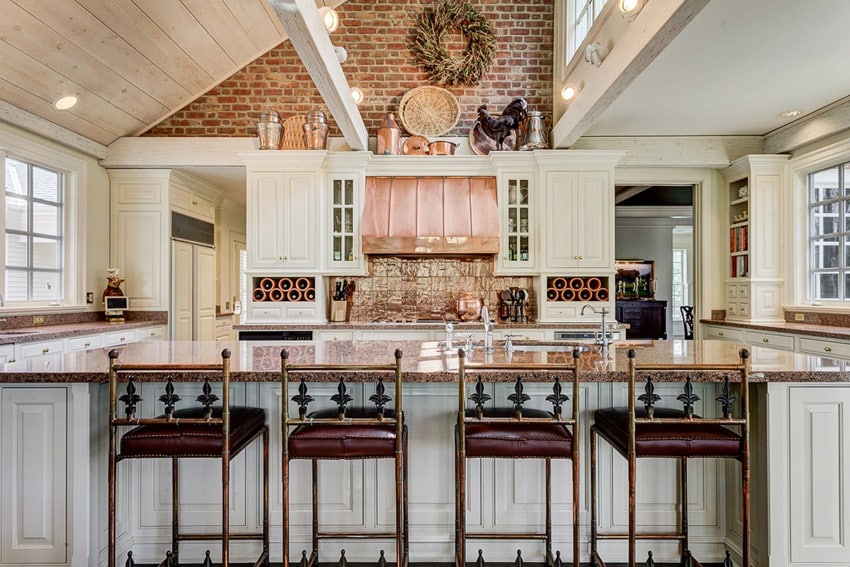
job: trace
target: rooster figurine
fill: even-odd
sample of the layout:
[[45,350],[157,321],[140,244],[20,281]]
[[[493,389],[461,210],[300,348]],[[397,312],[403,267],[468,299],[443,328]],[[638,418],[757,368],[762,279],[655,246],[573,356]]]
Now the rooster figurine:
[[486,105],[479,105],[477,123],[485,134],[496,142],[496,150],[502,150],[505,139],[509,137],[512,132],[516,132],[516,144],[518,148],[521,129],[527,119],[527,101],[523,98],[515,98],[505,108],[498,118],[494,118],[488,113]]

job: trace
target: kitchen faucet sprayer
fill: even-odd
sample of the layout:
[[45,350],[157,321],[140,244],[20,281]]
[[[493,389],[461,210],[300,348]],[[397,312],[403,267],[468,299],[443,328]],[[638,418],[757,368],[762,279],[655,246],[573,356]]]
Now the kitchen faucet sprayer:
[[601,315],[601,331],[597,334],[596,343],[601,345],[601,354],[606,358],[608,354],[608,348],[611,343],[613,343],[613,339],[609,335],[606,330],[606,317],[609,313],[609,310],[605,307],[597,308],[590,304],[584,304],[580,312],[580,315],[584,315],[586,309],[590,308],[592,312]]

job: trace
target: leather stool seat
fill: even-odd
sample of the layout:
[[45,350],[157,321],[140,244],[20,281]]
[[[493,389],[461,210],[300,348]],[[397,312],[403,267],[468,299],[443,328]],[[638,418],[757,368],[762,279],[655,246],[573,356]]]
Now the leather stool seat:
[[[507,423],[467,423],[466,428],[466,457],[471,458],[571,458],[573,453],[573,440],[571,432],[563,425],[544,423],[532,423],[521,425]],[[484,411],[484,418],[506,418],[514,415],[513,408],[489,408]],[[526,418],[553,418],[553,413],[542,410],[523,408],[522,415]],[[466,411],[467,417],[475,417],[477,412],[473,409]]]
[[[393,458],[396,446],[396,434],[395,425],[389,424],[385,426],[365,425],[335,426],[337,425],[320,425],[301,426],[294,429],[289,438],[289,458],[294,459],[338,459]],[[346,418],[376,418],[377,412],[369,408],[353,408],[346,411]],[[328,419],[338,415],[337,409],[329,409],[310,413],[307,418]],[[395,413],[391,410],[385,410],[384,417],[395,418]]]
[[[121,439],[121,458],[183,457],[221,457],[223,436],[220,425],[162,423],[136,427],[125,434]],[[229,445],[232,452],[238,452],[264,430],[266,417],[264,409],[251,407],[230,407],[230,418]],[[174,419],[204,418],[204,407],[177,410],[173,412]],[[221,418],[221,408],[213,408],[212,418]]]
[[[742,450],[741,436],[722,425],[695,423],[646,424],[635,423],[635,448],[637,457],[682,458],[739,458]],[[629,418],[628,409],[624,407],[598,409],[594,415],[594,426],[598,434],[602,435],[617,450],[624,455],[628,455],[628,426]],[[668,418],[684,418],[685,414],[680,410],[659,407],[654,409],[654,417],[659,419]],[[636,418],[646,418],[646,412],[643,408],[635,409]]]

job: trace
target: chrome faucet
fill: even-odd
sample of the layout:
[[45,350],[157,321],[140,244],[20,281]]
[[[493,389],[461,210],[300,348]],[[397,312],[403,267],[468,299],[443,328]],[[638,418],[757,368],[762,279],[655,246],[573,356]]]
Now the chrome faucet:
[[513,345],[512,340],[515,336],[519,336],[520,335],[508,334],[504,335],[505,340],[504,347],[505,351],[509,354],[513,353],[514,349]]
[[606,317],[609,313],[608,308],[604,307],[598,309],[590,304],[586,304],[582,306],[580,314],[583,316],[586,309],[590,308],[592,312],[601,315],[601,331],[597,333],[596,344],[601,344],[601,351],[603,356],[607,356],[609,345],[613,343],[613,338],[608,334],[606,326]]
[[490,319],[489,311],[486,305],[482,306],[481,316],[483,321],[485,334],[485,344],[484,348],[486,352],[491,352],[493,349],[493,335],[494,321]]

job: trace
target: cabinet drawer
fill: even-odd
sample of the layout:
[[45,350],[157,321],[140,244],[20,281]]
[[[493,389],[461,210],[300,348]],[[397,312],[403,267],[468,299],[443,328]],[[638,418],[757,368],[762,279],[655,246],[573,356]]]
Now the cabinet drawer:
[[67,344],[67,352],[78,352],[101,347],[102,343],[102,337],[99,335],[92,335],[88,336],[69,338]]
[[736,341],[740,342],[743,337],[743,330],[724,327],[706,325],[704,328],[704,338],[707,339],[719,340]]
[[64,350],[62,340],[57,340],[55,341],[47,341],[20,345],[20,349],[17,358],[20,359],[24,359],[51,354],[62,354]]
[[103,346],[113,346],[135,342],[135,331],[131,330],[124,330],[126,331],[121,331],[106,333],[102,335],[103,342]]
[[745,334],[744,342],[753,346],[761,346],[784,350],[793,351],[795,347],[794,336],[762,331],[751,331],[747,330]]
[[812,354],[829,357],[850,358],[850,343],[835,341],[813,337],[799,337],[798,350],[804,353]]
[[138,341],[161,340],[165,340],[166,331],[164,326],[155,326],[157,327],[137,329],[135,333],[135,339]]

